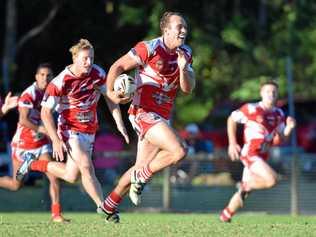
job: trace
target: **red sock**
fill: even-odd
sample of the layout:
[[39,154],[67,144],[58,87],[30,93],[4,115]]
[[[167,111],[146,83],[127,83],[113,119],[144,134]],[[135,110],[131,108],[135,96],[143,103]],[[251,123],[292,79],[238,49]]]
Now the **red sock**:
[[153,174],[153,173],[150,168],[148,164],[147,166],[144,167],[137,172],[137,177],[140,178],[146,182],[148,182],[152,176]]
[[231,212],[227,206],[222,212],[220,216],[220,219],[225,222],[230,221],[231,219],[235,213],[232,211]]
[[52,217],[60,216],[61,214],[61,205],[58,203],[54,203],[56,204],[52,204],[51,207],[51,211]]
[[50,161],[44,160],[37,160],[32,162],[30,167],[32,171],[36,171],[45,172],[43,173],[47,172],[47,166],[49,162]]
[[122,197],[113,191],[113,192],[110,193],[103,203],[102,207],[106,212],[111,213],[115,211],[120,203],[121,203],[122,199]]

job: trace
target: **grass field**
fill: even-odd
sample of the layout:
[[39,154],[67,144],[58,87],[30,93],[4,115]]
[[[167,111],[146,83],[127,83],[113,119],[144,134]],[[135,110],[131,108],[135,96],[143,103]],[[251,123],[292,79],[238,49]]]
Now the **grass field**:
[[316,216],[308,216],[296,217],[259,214],[243,214],[236,216],[233,222],[229,224],[219,222],[217,215],[207,214],[167,214],[145,213],[121,213],[121,224],[109,224],[104,222],[101,217],[93,213],[69,213],[65,216],[72,219],[71,223],[65,224],[57,224],[49,222],[49,214],[45,213],[0,213],[0,237],[16,236],[23,237],[34,236],[38,237],[43,236],[65,237],[80,236],[90,237],[91,236],[147,236],[182,236],[222,236],[232,236],[236,237],[240,236],[244,237],[249,236],[264,236],[268,237],[273,236],[284,236],[288,237],[293,236],[303,237],[312,236],[316,236]]

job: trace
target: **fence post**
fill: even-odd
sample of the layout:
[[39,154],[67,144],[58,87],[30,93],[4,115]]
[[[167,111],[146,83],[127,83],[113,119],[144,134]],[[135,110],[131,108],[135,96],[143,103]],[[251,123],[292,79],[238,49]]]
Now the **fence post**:
[[298,192],[299,186],[299,172],[298,155],[296,150],[292,149],[292,153],[291,178],[291,213],[294,217],[295,216],[299,215],[300,210],[299,209],[299,190]]
[[[299,170],[298,157],[297,144],[296,129],[293,129],[291,136],[291,151],[292,155],[291,170],[291,213],[294,217],[295,216],[299,214],[299,189],[298,185],[299,181]],[[289,115],[295,118],[294,94],[293,85],[293,68],[292,59],[289,55],[286,59],[287,84],[288,95],[288,99]]]
[[171,192],[170,177],[171,171],[170,167],[168,167],[164,169],[163,174],[163,185],[162,189],[163,201],[163,209],[165,210],[169,210],[171,206]]

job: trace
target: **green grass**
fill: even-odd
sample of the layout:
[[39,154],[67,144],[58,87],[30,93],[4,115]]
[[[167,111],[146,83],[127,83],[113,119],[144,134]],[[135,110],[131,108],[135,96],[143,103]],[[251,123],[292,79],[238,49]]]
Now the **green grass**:
[[316,236],[316,217],[312,216],[291,217],[286,215],[244,214],[237,215],[232,223],[220,223],[217,215],[207,214],[168,214],[146,213],[121,213],[121,224],[111,224],[105,223],[101,217],[93,213],[67,213],[66,217],[73,219],[70,224],[57,224],[49,222],[49,213],[0,213],[0,237],[17,236],[23,237],[34,236],[43,236],[47,237],[52,236],[64,236],[68,237],[77,236],[83,236],[87,237],[94,236],[132,236],[136,237],[143,236],[179,236],[183,237],[188,236],[218,236],[222,237],[227,236],[241,237],[252,236],[284,236],[288,237],[293,236],[303,237],[312,236]]

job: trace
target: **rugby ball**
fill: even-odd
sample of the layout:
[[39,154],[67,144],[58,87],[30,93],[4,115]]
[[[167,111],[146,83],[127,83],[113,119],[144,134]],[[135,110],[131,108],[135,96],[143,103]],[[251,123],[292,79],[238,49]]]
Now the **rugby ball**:
[[126,96],[131,96],[136,90],[136,86],[134,80],[134,78],[126,74],[122,74],[116,78],[114,84],[114,91],[119,91],[123,92],[123,95]]

